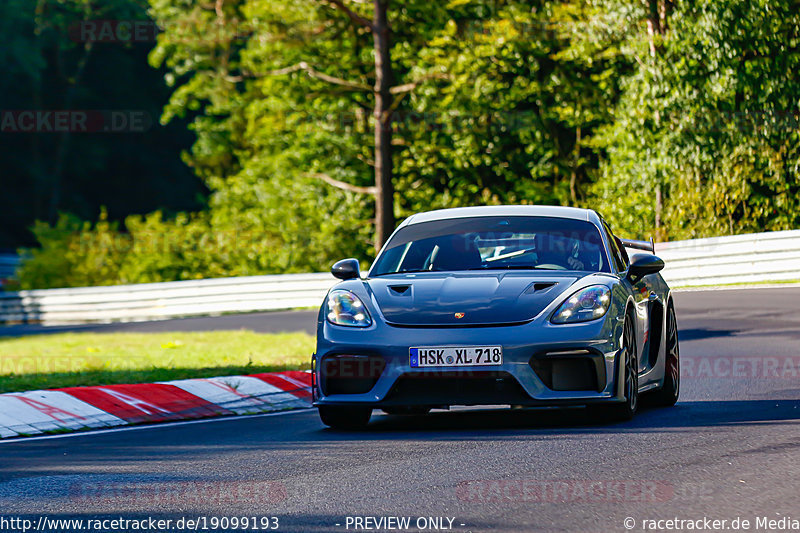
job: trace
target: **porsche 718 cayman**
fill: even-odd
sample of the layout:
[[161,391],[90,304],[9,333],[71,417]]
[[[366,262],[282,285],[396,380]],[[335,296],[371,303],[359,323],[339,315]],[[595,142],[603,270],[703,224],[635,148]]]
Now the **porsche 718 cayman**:
[[[313,396],[323,422],[330,427],[351,429],[366,425],[374,408],[391,414],[420,413],[455,405],[578,406],[600,409],[620,420],[634,416],[642,393],[648,392],[659,405],[674,405],[679,395],[679,351],[675,313],[670,289],[659,272],[665,264],[653,254],[653,243],[618,239],[596,211],[574,208],[534,206],[498,206],[448,209],[413,215],[399,226],[378,255],[369,272],[362,278],[356,259],[341,260],[331,270],[342,281],[331,289],[319,312],[316,353],[313,357]],[[628,256],[626,248],[649,251]]]

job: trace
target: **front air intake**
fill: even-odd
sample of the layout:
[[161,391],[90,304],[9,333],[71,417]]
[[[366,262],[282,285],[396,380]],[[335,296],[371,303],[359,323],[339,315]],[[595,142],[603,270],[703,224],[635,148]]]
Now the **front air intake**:
[[531,399],[519,383],[511,374],[501,371],[478,371],[466,369],[462,371],[446,372],[431,371],[407,373],[399,378],[383,402],[386,405],[488,405],[513,405],[530,403]]
[[325,356],[322,360],[319,370],[320,384],[324,395],[347,394],[364,394],[371,390],[385,369],[386,364],[384,359],[377,355],[336,354]]
[[604,361],[601,354],[583,350],[575,350],[573,351],[551,352],[538,354],[530,360],[530,365],[544,385],[549,389],[555,391],[603,391],[606,382]]

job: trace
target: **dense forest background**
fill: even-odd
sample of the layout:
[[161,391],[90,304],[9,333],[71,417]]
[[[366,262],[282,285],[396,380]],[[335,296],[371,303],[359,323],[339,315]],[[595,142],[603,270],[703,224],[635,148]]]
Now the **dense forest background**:
[[[266,273],[326,270],[335,259],[354,255],[368,262],[394,222],[416,211],[455,206],[518,203],[588,206],[600,210],[620,235],[668,240],[800,227],[800,3],[796,0],[455,0],[436,2],[425,0],[105,0],[6,0],[0,8],[0,32],[6,44],[0,51],[0,112],[44,109],[139,110],[153,117],[147,131],[78,133],[24,133],[1,127],[0,248],[31,247],[19,279],[24,288],[113,284]],[[99,22],[140,21],[161,29],[137,38],[84,38],[79,31]]]

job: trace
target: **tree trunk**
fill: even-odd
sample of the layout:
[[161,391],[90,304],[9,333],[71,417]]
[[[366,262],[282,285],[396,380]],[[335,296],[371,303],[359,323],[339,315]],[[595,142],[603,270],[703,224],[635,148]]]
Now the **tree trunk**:
[[655,240],[659,242],[663,240],[662,217],[663,206],[662,189],[660,184],[657,184],[655,192]]
[[[649,12],[647,22],[648,35],[650,52],[653,68],[657,69],[657,48],[655,40],[655,35],[664,36],[667,25],[667,0],[660,1],[658,0],[649,0]],[[663,240],[665,231],[663,228],[663,208],[664,202],[662,188],[662,182],[659,176],[655,185],[654,212],[655,234],[655,240],[659,241]],[[660,125],[660,110],[656,109],[654,113],[654,119],[657,129]]]
[[579,125],[576,129],[576,138],[573,156],[572,172],[570,178],[570,182],[569,184],[570,188],[571,206],[578,206],[577,183],[577,175],[580,159],[580,152],[581,136],[582,130]]
[[376,74],[374,115],[375,121],[375,243],[376,251],[380,250],[395,228],[393,188],[392,178],[393,172],[392,149],[392,119],[391,115],[392,97],[390,90],[394,81],[391,61],[390,44],[390,33],[387,14],[389,0],[374,0],[374,11],[373,30]]

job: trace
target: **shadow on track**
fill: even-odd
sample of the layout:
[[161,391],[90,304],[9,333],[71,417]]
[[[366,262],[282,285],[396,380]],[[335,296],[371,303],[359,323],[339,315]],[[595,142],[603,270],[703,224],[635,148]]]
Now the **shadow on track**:
[[345,438],[355,435],[364,439],[387,439],[408,437],[408,431],[416,432],[420,436],[429,433],[437,438],[448,437],[495,438],[520,434],[520,429],[527,434],[556,434],[560,432],[579,433],[632,433],[691,430],[702,427],[711,428],[755,424],[769,424],[800,423],[800,400],[752,400],[748,401],[706,401],[680,402],[673,408],[651,408],[644,406],[632,421],[615,423],[599,419],[583,409],[547,410],[462,410],[449,412],[435,411],[425,416],[375,416],[366,430],[357,432],[343,432],[326,429],[321,432],[327,435]]
[[327,429],[321,423],[315,410],[302,410],[279,417],[231,418],[216,420],[212,423],[162,427],[155,425],[131,432],[92,433],[65,439],[7,442],[2,445],[3,460],[0,464],[0,483],[19,477],[73,474],[76,468],[99,473],[134,465],[138,472],[149,471],[155,463],[204,461],[213,456],[215,460],[228,461],[250,454],[259,461],[272,454],[311,457],[320,452],[335,455],[343,450],[353,454],[354,446],[360,450],[369,445],[400,443],[404,441],[509,441],[581,438],[588,435],[640,435],[650,433],[688,433],[724,431],[738,427],[761,426],[765,432],[775,425],[800,425],[800,400],[746,400],[742,401],[700,401],[680,402],[673,408],[644,408],[631,422],[611,423],[591,418],[583,410],[535,411],[492,409],[461,410],[449,412],[436,411],[426,416],[381,416],[377,414],[364,431],[346,432]]
[[741,332],[737,330],[726,329],[694,328],[690,328],[686,329],[680,329],[678,335],[680,341],[690,341],[733,336]]

